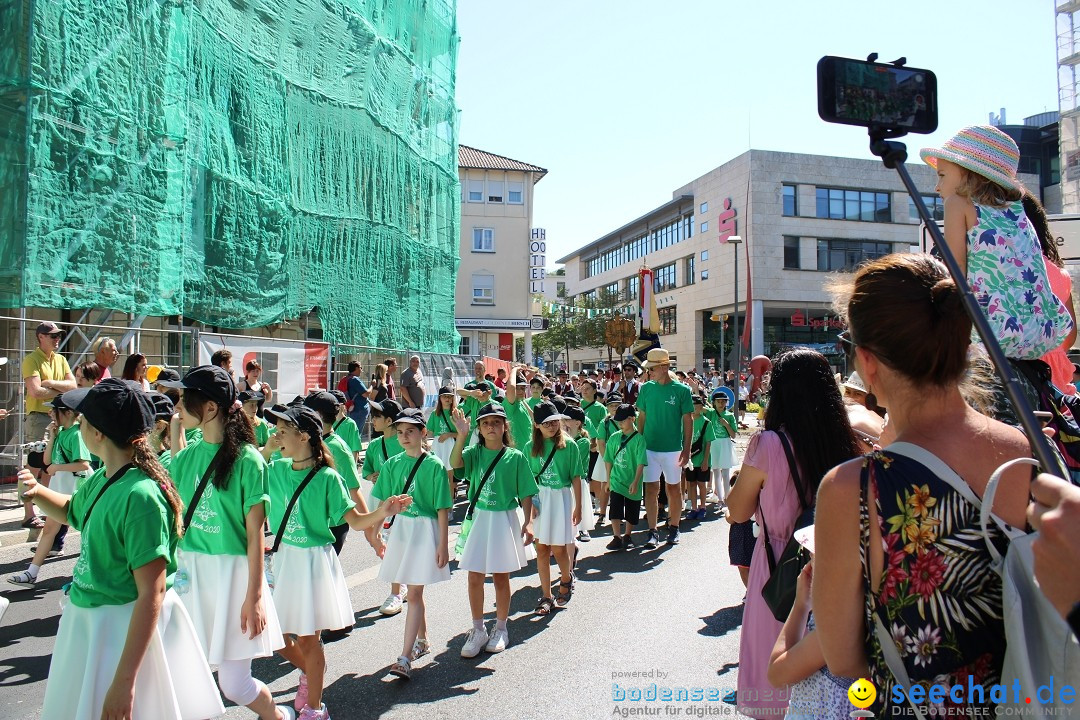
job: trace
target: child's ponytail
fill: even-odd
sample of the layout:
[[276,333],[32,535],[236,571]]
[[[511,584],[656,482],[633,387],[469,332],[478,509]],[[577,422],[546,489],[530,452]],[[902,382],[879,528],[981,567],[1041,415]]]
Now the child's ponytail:
[[146,435],[142,435],[131,440],[130,444],[133,451],[132,463],[149,477],[154,480],[161,490],[173,512],[174,529],[178,538],[183,536],[183,505],[179,495],[168,473],[159,461],[149,444]]

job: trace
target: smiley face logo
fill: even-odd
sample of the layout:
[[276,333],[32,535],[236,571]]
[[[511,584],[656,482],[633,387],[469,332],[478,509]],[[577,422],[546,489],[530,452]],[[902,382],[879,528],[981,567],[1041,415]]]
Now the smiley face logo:
[[866,709],[875,702],[877,694],[875,685],[867,679],[861,678],[850,685],[848,692],[848,698],[852,705],[860,709]]

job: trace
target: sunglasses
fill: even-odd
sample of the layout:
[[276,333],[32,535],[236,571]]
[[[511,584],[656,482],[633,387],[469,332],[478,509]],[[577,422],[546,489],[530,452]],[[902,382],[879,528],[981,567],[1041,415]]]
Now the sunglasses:
[[847,330],[837,335],[837,337],[844,349],[846,355],[849,357],[853,356],[857,346],[852,337],[850,331]]

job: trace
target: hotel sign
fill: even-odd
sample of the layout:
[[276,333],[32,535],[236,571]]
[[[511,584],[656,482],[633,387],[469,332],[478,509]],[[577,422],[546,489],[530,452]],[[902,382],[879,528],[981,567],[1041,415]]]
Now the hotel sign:
[[546,277],[546,230],[541,228],[533,228],[531,232],[529,254],[529,270],[530,292],[536,294],[542,294],[544,290],[544,281]]

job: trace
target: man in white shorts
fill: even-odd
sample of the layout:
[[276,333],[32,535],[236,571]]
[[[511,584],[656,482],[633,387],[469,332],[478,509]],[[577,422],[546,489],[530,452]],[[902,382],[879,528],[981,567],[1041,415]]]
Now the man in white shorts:
[[638,411],[637,429],[644,434],[648,464],[644,470],[646,514],[650,529],[644,548],[655,548],[660,543],[657,526],[660,478],[663,473],[669,510],[667,543],[678,544],[683,500],[681,491],[682,469],[688,462],[692,443],[693,418],[692,392],[688,386],[670,379],[670,361],[668,351],[657,348],[648,352],[647,359],[643,366],[650,375],[650,380],[641,386],[636,403]]

